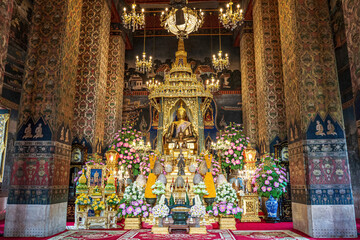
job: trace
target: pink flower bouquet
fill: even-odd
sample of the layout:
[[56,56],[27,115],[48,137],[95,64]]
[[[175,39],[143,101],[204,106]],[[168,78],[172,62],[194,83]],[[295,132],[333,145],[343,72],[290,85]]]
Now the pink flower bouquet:
[[262,197],[268,197],[273,196],[276,200],[285,193],[288,180],[287,178],[286,169],[278,165],[277,160],[270,156],[266,156],[262,161],[263,161],[256,170],[252,180],[252,184],[257,184],[253,191],[258,193]]
[[245,136],[245,135],[240,124],[232,123],[230,123],[230,125],[226,127],[225,131],[221,133],[220,137],[229,143],[229,148],[224,150],[224,155],[222,161],[222,168],[224,169],[228,167],[235,170],[242,169],[243,169],[243,165],[244,159],[243,153],[247,146],[249,142],[249,138]]
[[141,141],[141,133],[135,129],[130,125],[126,125],[120,130],[115,135],[113,142],[109,146],[109,148],[115,147],[114,148],[119,154],[119,165],[123,165],[125,169],[129,169],[133,176],[136,176],[140,174],[140,157],[138,153],[131,147],[132,144]]

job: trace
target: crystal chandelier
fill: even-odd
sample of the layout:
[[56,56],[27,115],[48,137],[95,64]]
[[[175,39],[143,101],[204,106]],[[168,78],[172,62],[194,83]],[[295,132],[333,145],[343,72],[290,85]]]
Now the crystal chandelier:
[[200,9],[199,11],[185,7],[181,9],[172,8],[169,12],[169,9],[167,8],[162,12],[160,20],[161,20],[161,26],[165,28],[169,32],[173,33],[175,35],[179,38],[188,38],[189,34],[196,31],[203,25],[204,19],[204,14]]
[[147,81],[146,84],[146,85],[150,92],[154,90],[156,87],[160,86],[160,82],[159,81],[154,79],[153,77],[152,79]]
[[139,59],[139,56],[136,56],[136,70],[141,72],[143,73],[150,72],[152,69],[152,57],[150,56],[148,61],[146,58],[145,46],[146,36],[146,31],[144,27],[144,42],[142,58],[143,59]]
[[214,92],[218,91],[220,85],[219,84],[219,80],[215,80],[214,76],[213,75],[209,81],[209,78],[206,82],[206,89],[208,89],[211,91],[209,92]]
[[220,50],[219,50],[217,58],[215,54],[213,56],[212,63],[214,68],[218,71],[223,71],[221,70],[228,68],[230,64],[228,54],[226,53],[224,57],[222,56],[221,43],[220,25],[220,22],[219,25],[219,46]]
[[223,10],[221,7],[220,10],[219,19],[226,29],[234,30],[237,26],[239,26],[243,23],[244,19],[243,15],[243,11],[244,10],[240,9],[240,5],[238,4],[236,9],[234,12],[232,7],[233,3],[231,0],[230,1],[227,5],[227,8],[225,12],[223,14]]
[[124,8],[124,11],[122,16],[123,24],[126,29],[131,29],[133,33],[136,30],[144,28],[145,24],[145,20],[144,9],[141,10],[141,13],[137,13],[136,10],[136,6],[135,1],[132,5],[132,10],[129,14],[126,12],[126,8]]

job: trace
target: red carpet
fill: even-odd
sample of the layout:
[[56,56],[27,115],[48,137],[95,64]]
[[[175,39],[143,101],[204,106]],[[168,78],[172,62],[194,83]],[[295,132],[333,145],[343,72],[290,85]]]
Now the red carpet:
[[[304,237],[312,240],[316,240],[298,231],[293,229],[293,224],[290,222],[285,222],[273,224],[264,222],[260,223],[242,223],[238,222],[236,226],[238,230],[251,232],[252,231],[276,231],[281,230],[286,231],[279,233],[279,238],[287,231],[291,231]],[[208,228],[215,230],[210,230],[209,238],[204,238],[204,236],[199,235],[190,237],[189,235],[181,234],[173,234],[166,237],[155,236],[151,234],[149,235],[147,230],[150,226],[143,225],[145,231],[137,233],[133,237],[141,239],[184,239],[188,238],[193,240],[202,239],[219,239],[219,235],[225,235],[221,237],[226,237],[226,232],[222,233],[217,230],[218,226],[217,224],[214,224]],[[127,235],[132,234],[129,232],[126,233],[120,229],[124,228],[123,227],[123,223],[119,223],[119,229],[113,230],[115,229],[102,231],[100,230],[90,231],[87,233],[83,232],[78,234],[81,239],[85,239],[85,235],[89,235],[89,239],[105,239],[110,240],[121,239]],[[0,239],[8,239],[15,240],[19,239],[34,240],[50,239],[52,237],[42,238],[6,238],[2,237],[3,235],[5,222],[0,220]],[[233,234],[236,239],[259,239],[261,238],[256,238],[256,234],[245,236],[241,235],[239,231],[234,231]],[[356,219],[358,232],[360,232],[360,219]],[[56,235],[55,236],[66,234],[67,230],[63,232]],[[72,227],[74,223],[69,222],[67,225]],[[76,237],[76,233],[75,235],[70,237]],[[360,237],[354,239],[360,239]],[[327,240],[325,237],[323,240]],[[329,238],[330,240],[335,238]]]

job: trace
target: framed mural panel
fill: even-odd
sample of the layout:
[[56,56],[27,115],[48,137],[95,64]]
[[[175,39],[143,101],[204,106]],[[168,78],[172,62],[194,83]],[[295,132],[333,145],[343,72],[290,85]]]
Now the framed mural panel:
[[90,189],[90,191],[97,186],[99,187],[97,188],[104,188],[104,180],[106,176],[106,166],[104,165],[87,165],[87,172],[88,186]]

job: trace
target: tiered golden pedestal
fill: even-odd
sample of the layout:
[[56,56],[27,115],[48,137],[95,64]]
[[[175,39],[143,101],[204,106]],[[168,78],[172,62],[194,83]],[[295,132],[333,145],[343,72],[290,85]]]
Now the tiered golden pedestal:
[[243,196],[241,196],[240,205],[243,209],[243,213],[241,218],[241,222],[261,222],[261,220],[258,215],[259,215],[259,205],[258,194],[254,193],[250,193]]
[[168,227],[161,227],[153,226],[151,232],[154,234],[169,234],[168,229]]
[[189,233],[190,234],[207,234],[206,226],[203,226],[199,227],[191,227]]
[[223,229],[236,230],[236,222],[234,217],[232,216],[230,217],[220,217],[219,221],[220,229]]
[[125,224],[124,229],[128,230],[131,229],[140,229],[141,227],[141,218],[139,217],[127,217],[129,218],[125,218]]

